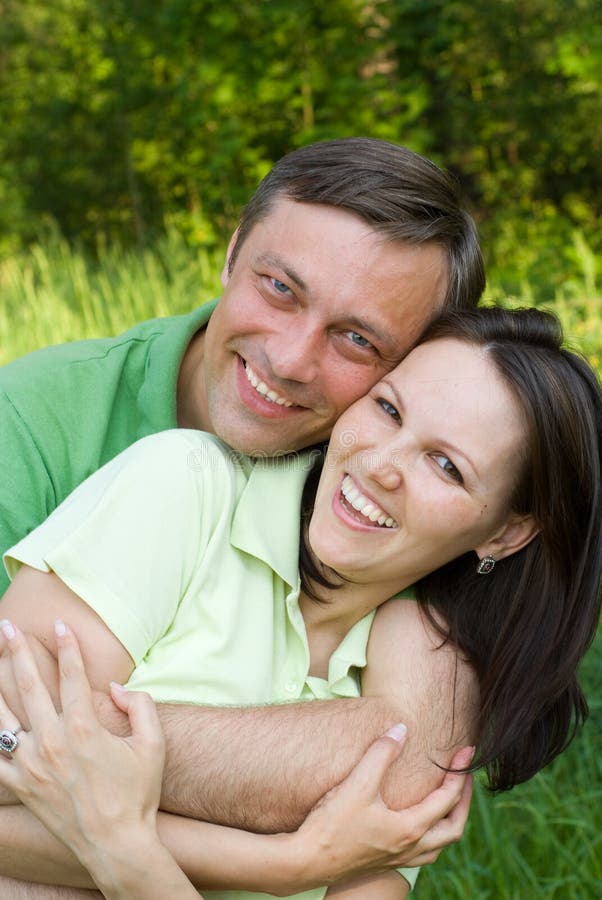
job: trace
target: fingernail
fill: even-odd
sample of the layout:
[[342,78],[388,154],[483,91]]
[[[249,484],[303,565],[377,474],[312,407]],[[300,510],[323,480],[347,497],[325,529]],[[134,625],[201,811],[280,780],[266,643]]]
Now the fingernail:
[[127,690],[122,684],[112,681],[110,683],[110,688],[115,689],[119,692],[127,692]]
[[399,723],[388,730],[385,734],[386,737],[389,737],[399,742],[403,740],[406,735],[407,731],[407,727],[403,723]]
[[61,637],[66,634],[66,626],[60,619],[55,621],[54,628],[56,636]]
[[0,626],[5,637],[9,640],[13,639],[16,634],[15,628],[9,620],[4,619],[0,622]]
[[476,748],[475,746],[468,746],[470,747],[463,748],[460,755],[460,765],[463,767],[469,767],[473,759],[475,754]]

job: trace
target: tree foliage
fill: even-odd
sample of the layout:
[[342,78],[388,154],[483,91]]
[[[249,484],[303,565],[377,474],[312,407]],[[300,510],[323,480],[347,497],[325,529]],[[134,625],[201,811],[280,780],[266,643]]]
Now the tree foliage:
[[244,4],[205,0],[0,0],[0,249],[10,250],[37,236],[43,223],[52,218],[67,237],[94,242],[99,234],[145,245],[170,224],[201,246],[223,241],[250,192],[274,160],[299,144],[336,136],[365,134],[407,144],[453,170],[463,182],[498,258],[510,262],[515,248],[535,242],[538,251],[524,256],[524,265],[550,269],[546,251],[570,260],[576,228],[596,252],[601,250],[602,185],[599,162],[602,148],[602,14],[598,0],[492,0],[488,4],[459,0],[257,0]]

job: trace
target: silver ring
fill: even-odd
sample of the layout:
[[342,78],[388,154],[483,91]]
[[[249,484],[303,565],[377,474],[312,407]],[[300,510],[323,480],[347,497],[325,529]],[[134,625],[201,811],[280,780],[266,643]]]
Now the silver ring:
[[15,751],[19,744],[17,736],[18,733],[23,730],[21,726],[19,726],[14,730],[6,730],[0,731],[0,751],[6,754],[11,754]]

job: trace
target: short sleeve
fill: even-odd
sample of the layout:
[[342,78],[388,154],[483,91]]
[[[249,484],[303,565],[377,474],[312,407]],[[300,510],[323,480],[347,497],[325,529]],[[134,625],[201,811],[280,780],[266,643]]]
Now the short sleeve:
[[168,629],[214,527],[227,508],[232,479],[225,454],[210,436],[180,430],[165,432],[142,439],[92,475],[67,498],[44,523],[7,552],[5,562],[11,578],[22,563],[44,571],[53,571],[94,610],[129,651],[136,665]]
[[[9,398],[4,392],[0,392],[0,467],[2,474],[0,478],[0,553],[4,553],[12,544],[42,521],[56,504],[54,490],[42,457],[28,428]],[[0,568],[0,598],[10,583],[4,570]]]

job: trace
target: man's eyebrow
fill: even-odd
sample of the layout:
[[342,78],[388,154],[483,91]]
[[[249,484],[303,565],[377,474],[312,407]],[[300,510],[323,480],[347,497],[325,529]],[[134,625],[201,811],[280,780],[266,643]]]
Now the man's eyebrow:
[[284,272],[288,279],[296,284],[303,291],[307,291],[307,285],[303,279],[284,259],[277,255],[271,254],[261,254],[256,261],[256,265],[261,266],[265,265],[275,267]]
[[343,321],[354,329],[360,332],[366,332],[376,338],[381,342],[391,343],[391,336],[378,328],[374,323],[360,317],[354,316],[346,316]]
[[[402,349],[397,350],[397,342],[392,340],[391,334],[381,329],[372,322],[362,317],[353,315],[347,315],[342,318],[342,322],[349,325],[351,329],[367,333],[383,344],[396,344],[392,359],[396,361],[402,357]],[[301,290],[307,292],[308,286],[301,276],[290,265],[287,261],[277,254],[266,253],[259,256],[255,262],[256,266],[274,267],[283,272],[285,276]]]

